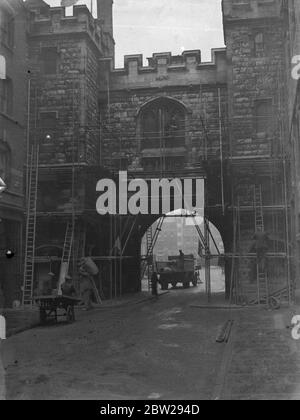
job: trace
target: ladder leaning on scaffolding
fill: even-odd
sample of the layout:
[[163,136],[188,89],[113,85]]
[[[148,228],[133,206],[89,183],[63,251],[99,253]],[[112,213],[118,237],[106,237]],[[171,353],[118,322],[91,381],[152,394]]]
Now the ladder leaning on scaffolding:
[[33,304],[33,290],[34,280],[35,258],[36,229],[37,211],[38,172],[39,162],[39,147],[32,146],[31,153],[28,159],[28,166],[27,170],[28,172],[27,201],[26,224],[26,237],[25,252],[24,269],[23,290],[22,305],[30,308]]
[[[152,281],[151,279],[153,271],[153,263],[154,263],[153,259],[154,257],[152,252],[152,255],[148,259],[147,266],[146,270],[148,270],[148,290],[150,291],[152,287]],[[147,230],[146,235],[146,240],[147,252],[149,248],[150,249],[153,237],[153,229],[151,225]]]
[[58,287],[58,295],[61,295],[62,293],[61,287],[64,282],[69,270],[70,264],[73,245],[74,239],[74,227],[73,222],[69,221],[67,224],[62,255],[60,271]]
[[162,216],[159,220],[155,230],[154,235],[153,232],[152,227],[149,228],[146,233],[147,245],[147,253],[144,260],[142,264],[141,277],[141,279],[143,279],[145,275],[147,269],[148,267],[148,287],[150,291],[152,286],[151,281],[151,277],[153,270],[153,252],[163,225],[166,216]]
[[[268,278],[265,263],[258,258],[256,266],[257,278],[257,300],[258,304],[267,303],[265,304],[269,305],[269,289]],[[255,221],[255,234],[261,234],[265,233],[264,218],[263,214],[262,195],[262,190],[261,185],[254,185],[254,199]]]

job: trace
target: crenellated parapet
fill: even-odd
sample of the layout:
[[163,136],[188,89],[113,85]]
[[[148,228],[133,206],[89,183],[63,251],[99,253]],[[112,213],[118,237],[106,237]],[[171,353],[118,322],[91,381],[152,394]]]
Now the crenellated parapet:
[[195,50],[185,51],[180,55],[173,55],[169,52],[163,53],[154,53],[148,60],[148,65],[143,66],[143,55],[139,54],[135,55],[128,55],[124,57],[124,68],[116,69],[112,69],[111,76],[112,88],[117,89],[147,87],[182,85],[226,83],[227,73],[226,49],[212,49],[212,60],[204,63],[201,59],[201,50]]
[[86,34],[98,49],[103,50],[104,37],[102,28],[98,20],[94,19],[88,8],[84,5],[73,6],[73,15],[66,15],[66,9],[63,7],[48,7],[44,5],[43,7],[30,7],[30,3],[28,9],[29,8],[31,13],[30,26],[30,36],[40,36],[40,37],[52,35],[62,36]]

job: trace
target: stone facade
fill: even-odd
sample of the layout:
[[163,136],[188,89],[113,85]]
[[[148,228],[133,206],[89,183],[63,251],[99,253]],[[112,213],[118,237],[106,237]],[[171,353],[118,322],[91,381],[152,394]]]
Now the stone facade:
[[[228,61],[230,65],[228,84],[230,95],[231,139],[232,153],[233,157],[269,156],[276,153],[280,149],[278,127],[276,123],[276,117],[278,113],[279,96],[278,94],[283,72],[284,56],[283,22],[278,7],[274,9],[270,5],[277,2],[258,2],[255,8],[256,1],[239,3],[235,6],[233,2],[224,1],[224,27]],[[270,115],[256,115],[257,108],[262,101],[270,101]],[[266,130],[257,130],[257,124],[262,127],[265,123]],[[262,123],[258,122],[256,118],[262,118]],[[273,128],[268,132],[267,124]],[[227,3],[231,3],[231,8],[228,7]],[[270,121],[266,119],[271,116]]]
[[[64,9],[47,7],[42,9],[29,2],[27,6],[31,12],[29,42],[32,89],[31,90],[31,103],[32,115],[31,126],[37,135],[41,146],[40,155],[40,163],[51,164],[66,164],[74,161],[91,165],[97,163],[99,128],[98,101],[98,60],[103,55],[104,43],[100,27],[85,6],[74,7],[74,16],[66,17]],[[55,68],[50,69],[49,60],[55,61]]]
[[[226,84],[226,50],[213,50],[211,63],[201,63],[201,51],[186,51],[180,56],[173,56],[169,53],[165,54],[154,54],[149,61],[149,66],[143,67],[143,56],[125,56],[124,69],[118,69],[110,71],[109,99],[107,85],[102,84],[101,89],[102,102],[104,106],[102,112],[102,121],[105,126],[102,135],[103,152],[102,157],[105,166],[117,169],[127,164],[127,168],[132,168],[139,162],[138,167],[141,167],[143,158],[157,158],[158,150],[151,146],[142,148],[142,126],[141,118],[144,108],[153,102],[165,99],[166,103],[173,100],[183,107],[182,117],[184,121],[184,140],[182,144],[182,149],[173,151],[182,157],[184,168],[188,169],[208,154],[216,157],[219,151],[219,125],[218,116],[219,110],[218,95],[220,94],[222,117],[226,116],[227,93]],[[171,156],[172,152],[171,147],[164,147],[166,155]],[[208,135],[211,139],[207,144]],[[155,132],[156,137],[160,134]]]

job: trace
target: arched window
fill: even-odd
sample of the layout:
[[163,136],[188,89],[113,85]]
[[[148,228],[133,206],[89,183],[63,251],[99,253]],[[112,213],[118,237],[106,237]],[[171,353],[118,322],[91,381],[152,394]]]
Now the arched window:
[[166,149],[185,146],[185,109],[179,102],[166,98],[160,98],[145,106],[141,113],[141,131],[142,137],[141,148],[142,150],[149,149]]
[[254,55],[257,56],[264,53],[265,51],[265,38],[263,33],[256,33],[254,36]]
[[11,115],[13,111],[13,83],[11,79],[9,78],[5,78],[7,79],[0,79],[0,112],[5,113],[3,114]]
[[0,12],[0,38],[2,43],[10,48],[13,48],[14,44],[14,38],[15,24],[13,15],[5,10],[6,9],[1,9]]

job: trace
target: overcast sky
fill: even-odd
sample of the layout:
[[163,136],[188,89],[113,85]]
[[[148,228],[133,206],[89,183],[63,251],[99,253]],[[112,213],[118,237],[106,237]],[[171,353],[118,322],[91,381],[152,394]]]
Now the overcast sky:
[[[114,0],[114,33],[116,44],[116,67],[123,67],[123,56],[127,54],[135,54],[140,53],[144,54],[144,58],[151,56],[153,52],[165,52],[170,51],[174,54],[180,54],[183,50],[196,49],[202,49],[202,59],[209,62],[211,56],[210,49],[224,46],[221,11],[221,0]],[[61,0],[46,0],[50,5],[59,5]],[[77,4],[87,4],[90,8],[91,0],[80,0]],[[93,0],[95,5],[97,0]]]

